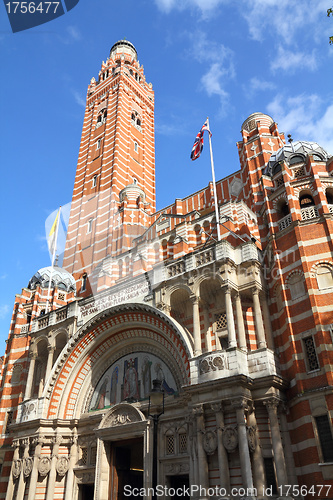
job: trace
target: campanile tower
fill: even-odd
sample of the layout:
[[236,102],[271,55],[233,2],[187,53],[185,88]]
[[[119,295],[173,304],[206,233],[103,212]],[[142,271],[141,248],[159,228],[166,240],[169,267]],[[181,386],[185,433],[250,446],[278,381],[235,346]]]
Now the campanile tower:
[[149,224],[149,215],[155,211],[155,167],[154,134],[154,95],[151,84],[146,82],[143,67],[139,63],[135,47],[128,40],[120,40],[112,46],[108,60],[102,64],[97,82],[93,77],[88,87],[86,106],[68,230],[63,267],[77,277],[84,273],[89,274],[106,256],[116,255],[129,249],[133,239],[144,231]]

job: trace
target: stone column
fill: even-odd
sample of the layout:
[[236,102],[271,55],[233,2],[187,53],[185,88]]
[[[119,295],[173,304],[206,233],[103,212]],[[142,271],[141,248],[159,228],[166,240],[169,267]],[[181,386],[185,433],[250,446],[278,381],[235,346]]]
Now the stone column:
[[109,498],[109,489],[110,469],[110,465],[106,448],[105,443],[102,439],[98,438],[97,441],[97,459],[95,477],[94,500],[103,500]]
[[31,443],[36,446],[35,447],[33,461],[33,467],[31,473],[30,482],[29,487],[28,500],[35,500],[36,494],[36,490],[38,478],[38,465],[39,459],[41,455],[42,446],[45,440],[44,436],[39,436],[38,438],[34,438],[33,442]]
[[12,500],[13,498],[14,491],[15,487],[15,483],[14,480],[18,478],[20,474],[22,465],[22,463],[19,458],[19,440],[13,440],[12,445],[14,449],[14,451],[10,475],[8,481],[8,483],[6,495],[6,500]]
[[228,341],[228,346],[231,347],[237,347],[236,335],[234,318],[232,304],[231,294],[231,290],[228,286],[225,291],[225,297],[226,313],[227,319]]
[[190,470],[189,479],[190,485],[196,485],[198,476],[199,472],[198,470],[197,453],[197,445],[196,430],[196,426],[195,417],[192,415],[188,415],[186,419],[188,425],[189,433],[190,455]]
[[66,480],[65,500],[72,500],[73,496],[74,480],[74,468],[76,465],[78,458],[78,440],[77,435],[75,430],[75,432],[71,439],[71,446],[70,450],[68,468]]
[[57,462],[58,458],[59,448],[62,441],[62,435],[58,435],[53,438],[52,437],[53,445],[51,463],[51,467],[50,469],[48,481],[47,488],[46,500],[54,500],[54,496],[56,477],[57,474],[56,467]]
[[[193,408],[194,413],[196,418],[197,436],[197,446],[198,468],[199,473],[198,476],[198,485],[207,490],[209,486],[208,465],[207,457],[206,453],[204,449],[203,437],[205,430],[204,416],[204,412],[203,405],[200,405]],[[200,500],[206,500],[207,497],[199,495]]]
[[220,488],[225,488],[227,495],[231,494],[230,493],[230,475],[229,470],[228,455],[226,450],[223,444],[223,439],[222,437],[224,425],[224,417],[223,413],[222,404],[218,403],[215,403],[210,406],[215,413],[216,419],[217,434],[218,456],[219,467],[220,483]]
[[254,486],[257,488],[258,494],[258,499],[264,498],[263,495],[264,488],[266,487],[264,461],[262,456],[260,444],[255,413],[253,405],[248,417],[248,424],[250,429],[252,429],[252,435],[253,437],[251,441],[252,449],[252,456],[253,460],[252,463],[254,464],[253,471]]
[[287,407],[283,403],[280,408],[280,414],[279,412],[280,420],[280,425],[282,440],[285,444],[285,452],[284,450],[286,468],[288,477],[288,484],[298,485],[298,482],[295,470],[295,465],[292,452],[292,446],[286,417]]
[[29,456],[29,439],[27,438],[22,440],[22,443],[24,447],[23,458],[21,464],[21,471],[19,479],[18,489],[17,491],[16,500],[23,500],[24,497],[26,484],[23,464],[24,466],[24,459],[28,458]]
[[253,489],[253,482],[251,464],[247,433],[245,417],[244,411],[248,409],[247,402],[245,398],[239,398],[232,401],[231,402],[236,411],[238,433],[239,451],[240,460],[242,477],[243,483],[243,487],[248,490]]
[[274,341],[272,329],[271,324],[270,314],[268,305],[268,301],[267,296],[263,296],[262,300],[263,312],[266,330],[267,341],[267,345],[269,349],[274,350]]
[[280,431],[277,410],[280,401],[276,398],[272,398],[262,402],[267,408],[269,418],[272,441],[273,452],[278,485],[279,486],[283,486],[288,484],[283,447]]
[[193,306],[193,325],[194,347],[194,356],[202,355],[201,338],[200,318],[199,307],[199,302],[200,298],[195,295],[192,295],[191,298]]
[[32,386],[34,377],[36,360],[37,358],[37,353],[32,351],[29,352],[30,362],[27,381],[25,393],[24,400],[30,399],[32,396]]
[[252,291],[253,296],[254,312],[255,320],[256,334],[258,342],[258,348],[262,348],[266,347],[265,333],[260,304],[259,293],[259,292],[258,288],[253,288]]
[[49,344],[47,348],[48,350],[48,356],[46,368],[45,377],[45,382],[46,382],[51,372],[53,364],[53,359],[54,355],[55,347]]
[[247,351],[247,347],[245,330],[241,300],[240,294],[237,292],[235,298],[236,296],[236,314],[237,322],[238,334],[239,348],[245,351]]
[[204,319],[205,337],[205,341],[206,351],[208,352],[212,352],[212,345],[211,332],[209,318],[209,314],[208,305],[204,310]]

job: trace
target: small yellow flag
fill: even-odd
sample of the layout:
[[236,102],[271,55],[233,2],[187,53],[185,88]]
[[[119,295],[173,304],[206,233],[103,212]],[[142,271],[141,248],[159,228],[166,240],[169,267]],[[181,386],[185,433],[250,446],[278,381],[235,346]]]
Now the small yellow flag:
[[60,212],[60,207],[55,218],[55,219],[52,225],[48,238],[48,245],[51,255],[54,253],[56,242],[57,229]]

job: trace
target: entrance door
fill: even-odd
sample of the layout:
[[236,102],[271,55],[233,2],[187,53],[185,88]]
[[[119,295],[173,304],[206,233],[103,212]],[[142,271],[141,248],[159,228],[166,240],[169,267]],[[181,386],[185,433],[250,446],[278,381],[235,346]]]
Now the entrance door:
[[79,487],[79,500],[93,500],[94,498],[94,485],[92,484],[80,484]]
[[137,439],[115,442],[111,444],[111,477],[110,500],[125,500],[133,498],[137,499],[138,495],[137,490],[132,494],[134,488],[143,488],[143,438],[137,438]]
[[189,476],[186,474],[182,475],[168,476],[168,482],[171,492],[174,490],[177,491],[179,488],[182,492],[182,494],[178,496],[179,495],[173,495],[168,498],[172,499],[176,499],[181,498],[184,500],[186,499],[190,500],[190,496],[186,494],[187,490],[189,487]]

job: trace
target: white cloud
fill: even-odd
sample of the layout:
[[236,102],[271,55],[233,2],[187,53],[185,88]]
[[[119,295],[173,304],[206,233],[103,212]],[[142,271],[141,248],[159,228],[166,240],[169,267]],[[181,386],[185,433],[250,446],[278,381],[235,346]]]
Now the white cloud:
[[[286,44],[291,44],[294,40],[296,33],[300,30],[307,35],[315,36],[320,28],[319,20],[325,18],[327,7],[327,1],[323,0],[318,0],[314,2],[310,0],[305,0],[301,3],[297,0],[253,0],[245,5],[245,1],[243,1],[244,6],[241,11],[248,24],[250,35],[255,40],[262,41],[266,38],[268,33],[278,37]],[[312,31],[305,31],[305,27],[312,25]]]
[[67,27],[67,31],[70,36],[73,40],[78,41],[82,39],[81,33],[79,31],[77,27],[71,25]]
[[229,99],[229,94],[226,89],[227,83],[231,80],[235,78],[236,74],[234,63],[234,54],[232,50],[222,44],[217,43],[209,40],[204,32],[200,31],[190,35],[192,42],[191,56],[195,58],[199,63],[203,64],[208,63],[208,68],[204,73],[200,79],[201,87],[209,97],[216,95],[220,98],[222,115],[226,113],[226,109]]
[[248,93],[253,94],[256,92],[260,91],[273,90],[277,87],[276,86],[273,82],[263,80],[256,77],[254,77],[250,80],[249,85],[246,89]]
[[271,103],[267,107],[268,113],[278,122],[280,131],[284,131],[286,134],[291,133],[294,140],[306,140],[318,142],[323,147],[331,154],[333,154],[333,105],[326,105],[318,95],[314,94],[310,95],[306,94],[302,94],[294,97],[285,98],[281,95],[277,95]]
[[5,318],[9,311],[9,306],[6,304],[2,305],[0,305],[0,319],[1,319]]
[[85,107],[86,105],[86,100],[82,95],[81,97],[80,93],[75,90],[72,89],[71,92],[74,97],[75,100],[80,106]]
[[228,3],[228,0],[155,0],[156,4],[161,11],[168,13],[173,9],[182,10],[189,8],[198,8],[204,16],[210,15],[216,7],[217,8],[220,4]]
[[307,54],[304,52],[298,52],[294,50],[289,50],[284,48],[280,45],[278,48],[278,53],[276,59],[272,61],[270,66],[272,71],[275,72],[279,70],[288,71],[294,73],[299,70],[304,68],[313,71],[317,68],[317,61],[315,51],[312,51],[312,54]]

